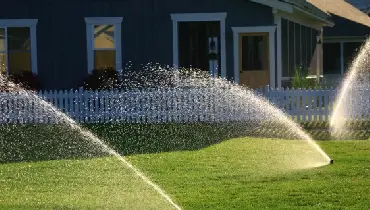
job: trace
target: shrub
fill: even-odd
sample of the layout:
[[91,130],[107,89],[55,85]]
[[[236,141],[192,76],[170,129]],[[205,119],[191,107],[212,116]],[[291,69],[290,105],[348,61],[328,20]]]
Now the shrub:
[[38,91],[42,89],[42,86],[37,74],[27,70],[21,70],[13,73],[10,73],[8,79],[15,84],[25,89],[29,90]]
[[88,75],[88,76],[82,85],[86,90],[100,90],[111,89],[119,87],[119,85],[118,74],[114,68],[106,68],[104,69],[94,69],[91,74]]
[[301,66],[302,67],[297,67],[295,71],[295,74],[292,80],[292,87],[296,89],[302,88],[306,88],[306,89],[310,88],[314,88],[318,87],[318,84],[317,84],[315,79],[307,78],[308,76],[308,69]]

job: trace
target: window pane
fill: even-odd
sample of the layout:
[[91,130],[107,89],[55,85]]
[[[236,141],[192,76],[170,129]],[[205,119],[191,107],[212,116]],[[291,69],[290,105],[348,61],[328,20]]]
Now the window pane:
[[344,47],[344,52],[343,52],[345,68],[344,71],[347,71],[350,66],[350,65],[354,58],[357,54],[360,49],[360,48],[363,43],[361,42],[347,42],[349,43],[344,43],[343,49]]
[[268,69],[267,64],[267,52],[266,54],[267,46],[267,36],[243,36],[242,39],[242,67],[243,71],[247,71],[266,70]]
[[5,40],[5,28],[0,28],[0,51],[6,51]]
[[308,66],[307,57],[307,27],[303,26],[301,26],[301,35],[302,41],[301,50],[302,54],[301,55],[303,67],[307,69]]
[[311,48],[313,57],[316,51],[317,39],[318,34],[317,30],[313,29],[312,28],[311,35]]
[[294,22],[292,22],[290,21],[288,26],[289,28],[289,47],[289,76],[294,76],[295,72],[295,39]]
[[313,52],[312,47],[313,47],[312,44],[312,40],[313,42],[312,38],[313,34],[312,36],[312,28],[307,28],[306,32],[307,44],[306,56],[307,66],[310,67],[311,65],[313,55],[312,52]]
[[282,30],[281,28],[282,34],[282,59],[283,77],[289,77],[289,45],[288,26],[288,22],[286,19],[282,19],[282,26],[281,24]]
[[115,48],[114,29],[114,25],[94,25],[94,49],[103,49],[101,48],[109,49],[109,48],[113,49]]
[[30,52],[10,52],[8,53],[8,57],[9,65],[8,63],[9,74],[13,74],[18,72],[22,70],[23,71],[31,71],[31,56]]
[[6,53],[0,53],[0,72],[4,74],[6,73],[6,65],[7,67],[6,62],[7,64],[6,59]]
[[115,54],[115,50],[96,50],[94,53],[94,60],[95,62],[94,67],[95,69],[108,68],[115,68],[115,59],[116,61]]
[[8,48],[10,52],[10,50],[23,51],[30,51],[30,28],[28,27],[18,27],[14,28],[7,28],[8,42]]
[[295,70],[295,69],[301,67],[302,63],[301,62],[301,25],[296,23],[295,24],[294,28],[295,32],[294,34],[295,46],[295,65],[294,72]]
[[323,60],[324,74],[339,74],[341,73],[340,54],[340,43],[324,43],[323,46]]

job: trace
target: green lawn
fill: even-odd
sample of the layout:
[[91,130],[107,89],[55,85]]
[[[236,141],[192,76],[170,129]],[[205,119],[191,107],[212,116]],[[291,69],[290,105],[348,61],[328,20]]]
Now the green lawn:
[[[154,154],[140,154],[127,156],[130,161],[164,189],[183,209],[325,209],[367,209],[370,205],[370,141],[330,141],[320,142],[325,151],[335,160],[335,164],[317,168],[301,169],[320,161],[313,150],[303,142],[290,140],[244,138],[225,141],[192,151],[171,151]],[[5,163],[0,165],[0,209],[164,209],[170,207],[154,190],[134,176],[132,172],[114,158],[96,158],[81,160],[57,160],[21,163]]]
[[108,157],[86,160],[67,160],[49,161],[30,163],[20,163],[4,164],[0,165],[0,187],[1,191],[0,200],[0,209],[172,209],[172,207],[153,190],[150,186],[146,184],[120,162],[115,158]]

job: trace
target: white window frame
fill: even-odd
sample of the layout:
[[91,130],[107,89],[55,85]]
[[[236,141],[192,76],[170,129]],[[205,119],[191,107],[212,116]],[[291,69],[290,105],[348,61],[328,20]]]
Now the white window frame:
[[[339,43],[340,45],[340,73],[341,71],[340,75],[343,76],[344,74],[345,67],[344,56],[344,44],[347,43],[356,42],[356,43],[360,42],[364,43],[366,40],[362,38],[351,39],[347,39],[344,37],[340,39],[333,39],[331,40],[330,38],[325,40],[324,38],[323,43],[323,44],[328,43]],[[328,75],[334,75],[332,74],[325,74]],[[337,75],[339,74],[334,74]]]
[[233,34],[233,38],[234,68],[234,79],[235,83],[239,84],[239,51],[239,34],[242,33],[269,33],[269,64],[270,84],[269,82],[270,87],[274,88],[276,87],[275,80],[275,47],[275,32],[277,27],[275,26],[253,26],[251,27],[232,27]]
[[226,78],[226,35],[225,30],[226,32],[225,20],[227,16],[227,13],[180,13],[176,14],[171,14],[171,18],[173,23],[173,64],[175,67],[179,67],[179,56],[178,33],[178,22],[207,21],[220,21],[220,27],[221,55],[221,76],[222,78]]
[[116,65],[115,67],[116,71],[121,71],[123,67],[122,60],[122,54],[121,31],[121,26],[123,18],[124,17],[85,17],[86,29],[87,52],[87,60],[88,72],[89,74],[93,71],[94,67],[94,25],[114,25],[114,35],[115,47]]
[[7,66],[6,67],[6,74],[8,74],[8,56],[7,35],[7,28],[16,27],[29,27],[30,29],[30,43],[31,51],[30,49],[31,57],[31,71],[35,74],[39,73],[38,72],[37,61],[37,47],[36,28],[38,20],[39,19],[0,19],[0,28],[5,28],[5,46],[6,50],[4,51],[0,51],[0,53],[6,53]]

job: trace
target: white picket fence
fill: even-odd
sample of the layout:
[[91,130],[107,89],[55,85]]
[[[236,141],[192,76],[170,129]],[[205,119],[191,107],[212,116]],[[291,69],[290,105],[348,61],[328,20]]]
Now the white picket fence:
[[[0,123],[52,123],[59,120],[60,116],[56,116],[52,107],[44,104],[40,106],[40,99],[48,102],[77,122],[84,123],[124,122],[131,123],[194,122],[198,121],[205,122],[245,120],[258,118],[258,112],[254,112],[253,104],[246,98],[237,98],[233,96],[224,96],[221,89],[193,88],[189,89],[172,89],[125,91],[114,90],[110,91],[88,91],[81,89],[72,91],[41,91],[37,93],[37,97],[23,93],[0,93]],[[266,88],[256,89],[255,93],[264,97],[276,106],[282,109],[294,119],[301,122],[312,121],[328,121],[333,108],[333,103],[336,93],[336,89],[308,90],[271,89]]]
[[337,90],[332,88],[327,89],[307,89],[303,89],[294,90],[296,89],[270,90],[267,96],[272,104],[278,107],[291,116],[294,120],[302,122],[321,121],[329,121],[334,107],[335,98],[337,94]]

